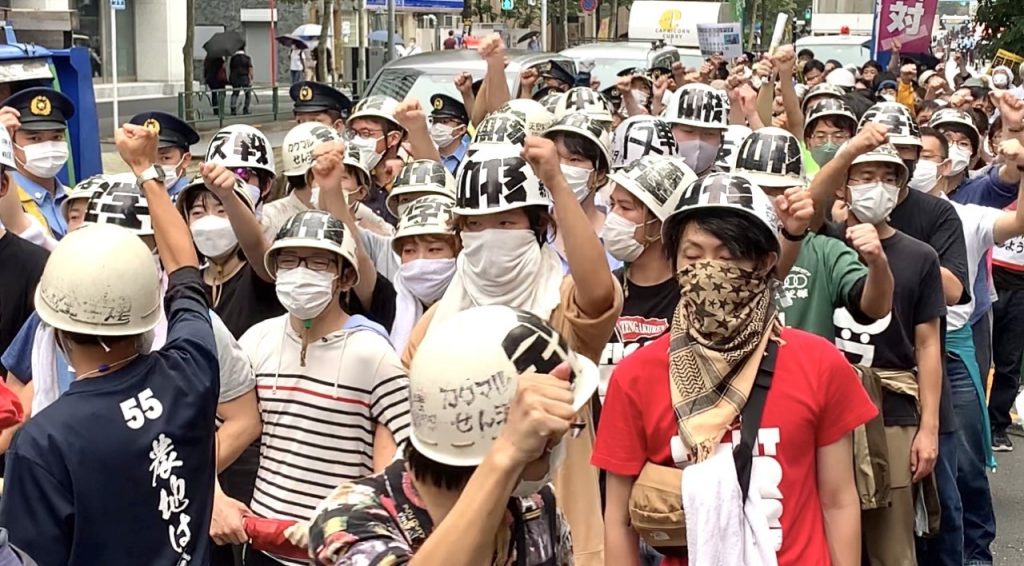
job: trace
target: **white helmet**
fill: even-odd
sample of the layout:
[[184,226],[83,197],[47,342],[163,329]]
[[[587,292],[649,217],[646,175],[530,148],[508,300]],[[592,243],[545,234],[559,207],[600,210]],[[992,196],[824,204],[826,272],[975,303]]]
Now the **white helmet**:
[[900,103],[887,101],[878,103],[870,107],[861,118],[858,128],[862,128],[865,124],[872,122],[888,126],[888,136],[889,142],[895,145],[910,145],[922,147],[922,140],[919,126],[907,107]]
[[910,174],[906,164],[900,156],[898,152],[891,143],[886,143],[869,152],[861,154],[855,157],[851,164],[851,170],[854,165],[865,163],[886,163],[894,165],[896,167],[899,178],[897,186],[901,188],[907,185]]
[[313,150],[323,143],[342,140],[340,134],[332,128],[316,122],[306,122],[293,127],[285,136],[282,146],[283,174],[287,176],[305,175],[311,169],[313,162]]
[[370,186],[372,182],[372,175],[363,158],[364,154],[358,146],[351,144],[346,145],[345,155],[343,159],[343,165],[348,166],[355,167],[361,176],[363,184]]
[[355,240],[342,221],[322,210],[307,210],[296,214],[287,220],[283,227],[278,232],[273,243],[266,252],[264,258],[265,268],[272,277],[276,278],[276,257],[280,250],[291,248],[311,248],[323,250],[336,254],[346,261],[356,272],[356,282],[358,282],[358,267]]
[[669,123],[659,118],[648,115],[638,115],[625,119],[615,130],[612,137],[612,169],[617,169],[627,165],[646,155],[675,156],[677,151],[676,143]]
[[853,111],[843,98],[822,98],[817,102],[805,113],[804,136],[809,138],[815,121],[821,118],[830,117],[834,124],[838,119],[844,118],[854,125],[854,129],[856,129],[857,119]]
[[[597,146],[604,159],[603,169],[608,170],[611,162],[610,148],[611,142],[610,122],[598,119],[584,113],[565,114],[543,133],[544,137],[551,138],[559,132],[573,134],[581,136]],[[597,162],[595,165],[599,170],[603,165]]]
[[477,127],[475,134],[467,152],[467,157],[473,153],[489,146],[499,146],[514,145],[520,147],[524,145],[527,134],[526,122],[517,113],[507,112],[501,113],[495,112],[486,116]]
[[35,293],[35,309],[43,321],[59,330],[94,336],[130,336],[144,333],[156,327],[162,313],[162,295],[158,273],[150,249],[132,232],[122,227],[104,224],[90,224],[68,233],[50,254]]
[[556,119],[555,115],[540,103],[531,99],[524,99],[519,98],[510,100],[498,108],[494,113],[510,113],[520,118],[524,123],[528,135],[539,135],[551,125]]
[[235,124],[223,128],[216,133],[210,143],[205,158],[205,162],[219,164],[229,169],[244,168],[252,168],[267,172],[272,176],[276,176],[273,148],[269,140],[260,130],[245,124]]
[[441,195],[453,200],[456,194],[454,177],[440,162],[424,159],[420,159],[404,165],[393,182],[392,189],[386,200],[386,207],[393,216],[399,216],[399,196],[415,193]]
[[556,91],[552,91],[541,97],[538,101],[543,107],[553,114],[560,104],[561,98],[564,97],[564,93]]
[[844,90],[837,86],[826,82],[815,85],[805,92],[801,100],[801,109],[804,114],[807,114],[809,106],[814,99],[829,98],[844,100],[846,94]]
[[6,128],[0,128],[0,155],[0,166],[6,167],[12,169],[16,169],[16,163],[14,159],[13,147],[13,143],[10,135]]
[[410,440],[418,452],[436,462],[454,466],[476,466],[482,462],[507,419],[509,406],[515,397],[520,375],[527,373],[548,373],[566,360],[572,368],[571,384],[574,410],[581,410],[598,388],[598,371],[593,362],[573,352],[562,337],[545,321],[533,313],[504,306],[490,305],[463,310],[431,328],[420,345],[409,371],[411,429]]
[[833,70],[826,76],[826,83],[832,85],[844,88],[854,88],[856,79],[852,72],[842,67]]
[[386,120],[394,125],[404,132],[406,130],[395,117],[395,111],[400,102],[396,99],[385,95],[372,95],[360,100],[355,106],[351,114],[346,121],[346,125],[350,125],[355,119],[362,118],[374,118]]
[[[745,215],[755,220],[755,225],[765,230],[765,234],[776,242],[776,251],[778,251],[779,220],[771,200],[760,187],[743,176],[726,173],[714,173],[695,181],[685,188],[676,208],[663,223],[663,241],[668,240],[667,236],[679,230],[682,222],[689,217],[711,209],[730,210]],[[669,250],[674,258],[677,250]]]
[[591,88],[582,86],[569,89],[559,100],[554,111],[555,118],[559,119],[569,114],[582,113],[595,120],[602,121],[610,125],[612,121],[612,109],[605,98]]
[[552,207],[552,202],[549,193],[534,172],[532,168],[520,155],[521,149],[516,146],[504,145],[483,149],[466,158],[460,165],[456,181],[457,190],[455,214],[464,216],[483,215],[532,206]]
[[761,187],[786,188],[804,185],[806,181],[800,141],[791,133],[779,127],[765,127],[751,133],[738,148],[733,173],[746,178]]
[[930,128],[939,129],[951,129],[957,131],[970,138],[973,148],[972,159],[977,156],[981,148],[980,141],[981,137],[979,132],[972,117],[963,111],[953,108],[941,108],[933,113],[928,124]]
[[723,139],[716,159],[715,166],[726,171],[730,171],[734,168],[736,161],[738,149],[743,142],[753,131],[745,125],[731,124],[723,135]]
[[661,155],[646,155],[609,174],[610,179],[642,202],[662,222],[674,210],[684,188],[697,179],[696,174],[679,158]]
[[66,222],[69,214],[69,207],[72,202],[76,200],[88,200],[94,195],[106,189],[110,185],[109,176],[99,174],[88,178],[78,183],[68,194],[68,195],[59,205],[61,214]]
[[726,130],[729,124],[730,103],[725,92],[700,83],[691,83],[675,91],[670,98],[669,102],[662,114],[663,118],[670,123],[711,129]]
[[398,219],[396,231],[392,239],[392,246],[396,254],[401,254],[401,239],[409,236],[428,235],[437,235],[441,236],[454,234],[453,217],[454,200],[446,196],[432,194],[420,197],[405,205]]
[[153,235],[154,231],[146,197],[138,186],[136,176],[130,172],[108,176],[105,187],[95,192],[89,202],[84,218],[84,223],[117,225],[127,229],[138,236]]

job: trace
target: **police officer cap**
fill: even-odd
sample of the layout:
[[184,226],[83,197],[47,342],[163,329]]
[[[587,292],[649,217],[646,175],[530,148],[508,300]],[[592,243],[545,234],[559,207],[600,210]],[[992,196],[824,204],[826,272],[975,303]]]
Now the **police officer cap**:
[[308,112],[321,112],[331,110],[336,110],[345,116],[351,110],[352,102],[346,95],[327,85],[311,81],[301,81],[292,85],[289,90],[289,94],[294,103],[293,111],[297,113]]
[[548,67],[541,75],[544,78],[552,78],[560,81],[570,86],[575,85],[575,77],[573,73],[558,62],[553,60],[549,62]]
[[545,86],[535,91],[532,95],[532,100],[539,101],[549,94],[554,93],[560,93],[563,91],[554,89],[550,87]]
[[467,110],[463,103],[450,96],[442,94],[436,94],[431,97],[430,101],[432,106],[431,118],[451,118],[456,119],[465,124],[469,122]]
[[188,152],[191,145],[198,143],[200,136],[193,128],[176,116],[163,112],[154,111],[137,114],[130,119],[129,123],[142,126],[155,131],[158,135],[158,148],[176,147]]
[[61,93],[52,89],[43,87],[34,87],[17,92],[0,103],[0,107],[8,106],[20,111],[20,129],[30,131],[63,130],[67,124],[67,120],[73,116],[75,111],[74,105],[68,97]]

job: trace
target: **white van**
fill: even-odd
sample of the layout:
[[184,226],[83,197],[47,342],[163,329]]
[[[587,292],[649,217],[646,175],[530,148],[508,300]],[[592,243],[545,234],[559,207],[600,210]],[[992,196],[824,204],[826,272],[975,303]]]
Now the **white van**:
[[628,36],[631,41],[640,40],[660,40],[676,48],[684,65],[688,67],[699,67],[705,59],[701,54],[696,25],[703,24],[726,23],[732,21],[731,7],[728,3],[710,2],[700,2],[658,1],[638,0],[631,4],[628,31]]

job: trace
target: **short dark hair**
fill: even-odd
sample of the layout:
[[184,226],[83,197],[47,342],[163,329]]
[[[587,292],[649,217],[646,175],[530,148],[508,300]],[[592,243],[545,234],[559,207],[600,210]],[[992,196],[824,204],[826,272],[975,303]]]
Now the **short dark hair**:
[[[974,122],[975,126],[981,137],[985,137],[987,135],[989,128],[989,122],[987,114],[982,110],[978,108],[971,108],[969,114]],[[977,150],[981,148],[973,148]]]
[[973,99],[976,101],[986,100],[991,91],[989,88],[981,86],[975,86],[973,87],[968,87],[968,88]]
[[936,129],[929,127],[922,127],[920,131],[922,139],[925,137],[932,137],[938,140],[942,150],[942,158],[944,159],[949,156],[949,145],[948,141],[943,134]]
[[826,61],[826,65],[833,65],[834,68],[841,68],[843,67],[842,63],[837,60],[833,59],[830,59]]
[[290,175],[286,176],[287,186],[287,191],[290,192],[295,189],[304,188],[308,185],[306,181],[306,175],[304,174],[302,175]]
[[450,491],[461,490],[469,480],[477,468],[473,466],[453,466],[437,462],[420,453],[411,442],[406,442],[403,456],[410,471],[416,480],[427,483],[436,488]]
[[450,36],[454,36],[454,30],[449,30],[448,35]]
[[[536,236],[538,243],[542,246],[545,242],[554,241],[557,235],[557,224],[548,207],[532,205],[521,208],[527,217],[530,229]],[[457,235],[465,228],[466,217],[457,215],[453,219],[452,226]]]
[[807,56],[814,60],[815,55],[814,52],[809,49],[805,48],[800,50],[797,54],[797,58],[799,58]]
[[876,69],[876,71],[880,72],[883,70],[881,66],[877,61],[873,60],[869,60],[863,64],[861,68],[861,72],[868,68],[872,68]]
[[678,252],[684,230],[691,223],[696,223],[697,227],[720,240],[734,257],[755,262],[758,268],[766,268],[769,255],[773,252],[778,253],[780,246],[777,238],[770,236],[752,217],[729,210],[711,208],[701,210],[697,213],[670,218],[664,230],[664,250],[675,271]]
[[571,132],[556,132],[550,138],[555,141],[561,140],[568,151],[574,154],[582,156],[594,163],[598,170],[608,171],[609,166],[598,146],[592,141],[579,134]]
[[[998,114],[991,124],[988,131],[988,136],[991,141],[995,134],[1001,132],[1003,128],[1003,124],[1002,115]],[[997,148],[991,148],[994,150]]]
[[857,133],[858,125],[856,121],[846,116],[829,115],[819,118],[817,118],[807,123],[805,131],[810,132],[813,128],[812,124],[820,122],[832,127],[850,132],[851,137]]
[[808,72],[813,70],[817,70],[822,73],[825,71],[824,64],[820,61],[816,59],[812,59],[806,63],[803,69],[803,73],[805,77]]

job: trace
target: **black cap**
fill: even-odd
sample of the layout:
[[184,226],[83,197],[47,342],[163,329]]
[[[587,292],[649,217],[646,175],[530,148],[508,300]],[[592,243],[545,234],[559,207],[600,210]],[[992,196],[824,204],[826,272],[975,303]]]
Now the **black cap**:
[[198,143],[200,136],[193,128],[176,116],[163,112],[154,111],[137,114],[130,119],[129,123],[142,126],[156,131],[158,135],[158,148],[177,147],[189,152],[191,145]]
[[560,81],[570,86],[575,85],[575,76],[571,71],[563,66],[559,62],[552,60],[548,64],[546,69],[541,74],[542,78],[552,78]]
[[67,127],[67,120],[73,116],[75,111],[74,104],[67,96],[53,89],[42,87],[34,87],[17,92],[0,103],[0,107],[8,106],[20,111],[20,129],[31,131],[62,130]]
[[615,84],[600,91],[601,95],[612,104],[613,107],[617,109],[620,107],[622,100],[622,94]]
[[292,85],[289,90],[289,95],[294,102],[293,112],[297,113],[308,112],[322,112],[330,110],[335,110],[346,116],[352,107],[352,102],[346,95],[327,85],[311,81],[301,81]]
[[549,94],[556,93],[560,93],[563,91],[554,89],[551,87],[546,87],[546,86],[536,90],[532,95],[532,100],[539,101]]
[[436,118],[451,118],[456,119],[465,124],[469,122],[469,117],[465,105],[461,102],[450,96],[442,94],[436,94],[431,97],[430,101],[432,106],[431,117]]

